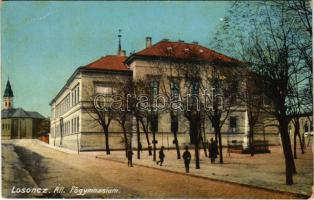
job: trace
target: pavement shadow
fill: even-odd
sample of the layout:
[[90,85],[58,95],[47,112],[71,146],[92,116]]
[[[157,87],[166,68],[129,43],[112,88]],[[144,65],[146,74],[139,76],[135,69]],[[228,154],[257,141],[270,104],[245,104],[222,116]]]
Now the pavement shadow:
[[[42,175],[48,172],[48,168],[43,164],[44,159],[48,160],[47,159],[40,155],[23,147],[14,145],[14,150],[23,164],[24,169],[27,170],[34,180],[39,187],[40,187],[42,178]],[[39,198],[63,198],[61,194],[57,193],[43,193]]]

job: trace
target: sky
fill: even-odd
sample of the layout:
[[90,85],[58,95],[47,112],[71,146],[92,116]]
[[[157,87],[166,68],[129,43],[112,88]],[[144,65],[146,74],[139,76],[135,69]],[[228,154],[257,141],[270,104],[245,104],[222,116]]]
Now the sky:
[[145,36],[152,37],[153,44],[165,38],[173,41],[182,40],[187,42],[198,41],[201,45],[208,46],[211,38],[230,5],[230,2],[215,1],[195,2],[181,2],[157,1],[149,2],[145,1],[137,2],[126,1],[122,2],[92,2],[88,1],[78,2],[71,1],[67,2],[54,2],[50,1],[44,2],[38,1],[34,2],[3,2],[1,9],[1,86],[3,94],[8,77],[14,93],[14,107],[21,107],[29,111],[36,111],[47,117],[51,114],[49,104],[66,82],[66,81],[78,67],[83,66],[105,55],[116,54],[118,46],[118,30],[122,28],[122,46],[127,52],[138,51],[145,47]]

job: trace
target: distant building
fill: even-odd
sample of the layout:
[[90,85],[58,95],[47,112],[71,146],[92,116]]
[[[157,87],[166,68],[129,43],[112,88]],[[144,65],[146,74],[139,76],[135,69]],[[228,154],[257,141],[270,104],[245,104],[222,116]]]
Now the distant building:
[[3,108],[1,112],[2,137],[2,139],[10,139],[37,138],[38,136],[41,124],[47,119],[37,112],[30,111],[26,111],[22,108],[13,108],[14,97],[10,82],[8,79],[6,86],[3,97]]

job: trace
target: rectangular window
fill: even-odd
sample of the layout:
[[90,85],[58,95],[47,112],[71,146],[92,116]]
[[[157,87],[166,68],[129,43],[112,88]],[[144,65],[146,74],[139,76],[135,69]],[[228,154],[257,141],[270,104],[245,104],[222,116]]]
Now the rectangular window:
[[76,105],[76,100],[77,102],[76,97],[76,90],[74,90],[74,105]]
[[156,80],[152,80],[151,84],[150,88],[151,86],[151,92],[153,97],[157,96],[159,93],[159,82]]
[[96,85],[95,88],[95,93],[98,94],[106,94],[104,95],[108,94],[108,95],[112,94],[113,89],[111,88],[113,87],[108,86]]
[[77,128],[77,132],[79,132],[79,117],[77,117],[77,123],[76,124]]
[[177,81],[172,81],[171,84],[171,95],[172,97],[176,97],[179,96],[180,86],[179,87],[179,82]]
[[230,122],[230,128],[232,129],[236,129],[237,127],[237,118],[235,117],[231,117],[229,118]]
[[77,88],[77,100],[79,104],[79,96],[80,98],[79,91],[79,85]]
[[195,82],[192,83],[191,92],[192,95],[198,95],[199,93],[199,83],[195,81]]
[[238,93],[239,89],[239,80],[235,80],[237,79],[231,81],[231,92],[234,93]]
[[76,127],[76,121],[74,117],[72,120],[72,133],[76,133],[76,129],[75,131]]

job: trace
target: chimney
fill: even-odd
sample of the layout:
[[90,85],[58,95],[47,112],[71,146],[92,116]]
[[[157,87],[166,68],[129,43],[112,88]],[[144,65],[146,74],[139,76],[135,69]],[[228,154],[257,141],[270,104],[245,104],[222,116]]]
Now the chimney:
[[122,50],[119,52],[119,56],[126,56],[126,51],[124,50]]
[[152,45],[152,38],[150,37],[146,37],[146,48],[153,46]]

